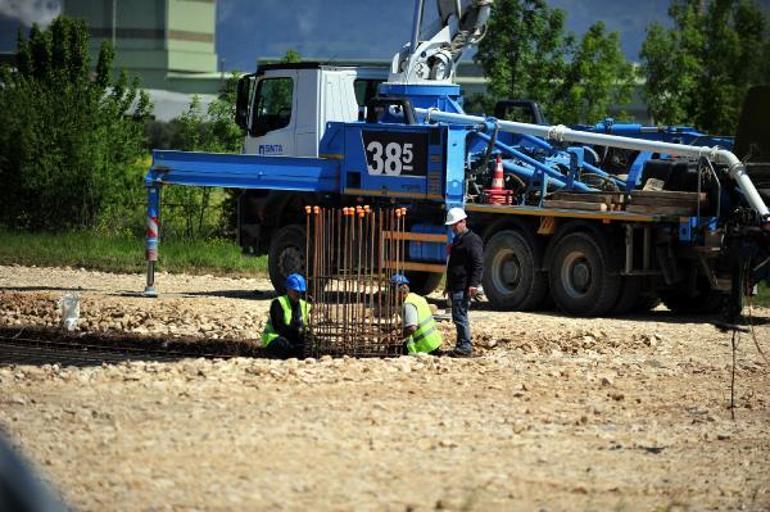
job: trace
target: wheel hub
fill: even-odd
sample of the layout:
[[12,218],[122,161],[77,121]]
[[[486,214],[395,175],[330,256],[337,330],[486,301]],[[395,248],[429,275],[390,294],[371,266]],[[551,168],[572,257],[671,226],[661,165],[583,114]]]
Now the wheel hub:
[[580,297],[586,294],[592,286],[592,271],[591,267],[583,253],[575,251],[570,253],[565,257],[561,273],[562,281],[565,291],[573,298]]
[[576,288],[584,291],[590,283],[590,269],[585,262],[580,262],[573,266],[572,273],[572,280]]
[[295,272],[304,273],[304,258],[302,252],[299,248],[292,246],[286,246],[281,254],[279,266],[281,273],[285,276]]
[[495,288],[505,293],[512,293],[518,287],[521,277],[521,264],[513,251],[500,251],[496,256],[493,262],[492,268],[498,270],[493,272],[492,279]]

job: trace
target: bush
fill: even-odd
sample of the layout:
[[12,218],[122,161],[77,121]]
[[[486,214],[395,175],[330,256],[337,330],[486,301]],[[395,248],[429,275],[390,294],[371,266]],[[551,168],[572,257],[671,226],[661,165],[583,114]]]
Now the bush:
[[95,76],[91,78],[88,50],[88,32],[85,23],[59,16],[46,31],[33,26],[26,41],[19,33],[15,70],[6,67],[0,71],[0,127],[0,180],[4,185],[0,192],[0,222],[15,229],[54,230],[95,227],[105,212],[120,209],[126,204],[136,201],[137,185],[133,171],[144,152],[143,126],[151,108],[147,94],[140,91],[137,79],[129,83],[125,72],[114,78],[112,68],[114,52],[107,42],[100,49]]
[[[235,95],[238,74],[234,73],[223,86],[218,98],[209,105],[208,109],[204,114],[198,98],[194,96],[190,105],[180,118],[173,120],[165,127],[154,129],[160,143],[166,136],[171,149],[188,151],[227,152],[239,153],[242,146],[242,130],[234,123]],[[234,231],[237,195],[239,191],[205,187],[193,187],[173,186],[164,189],[162,206],[164,213],[164,230],[166,235],[183,237],[187,239],[206,238],[214,236],[230,236]]]

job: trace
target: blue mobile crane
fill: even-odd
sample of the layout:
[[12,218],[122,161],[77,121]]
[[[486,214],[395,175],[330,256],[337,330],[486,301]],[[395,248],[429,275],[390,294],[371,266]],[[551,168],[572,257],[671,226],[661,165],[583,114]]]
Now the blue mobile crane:
[[[411,40],[394,56],[386,79],[378,70],[309,63],[264,65],[239,81],[236,121],[247,133],[243,155],[156,151],[146,181],[148,192],[147,295],[156,295],[154,271],[158,256],[160,192],[163,185],[213,186],[239,189],[239,242],[246,253],[268,255],[270,278],[276,290],[282,291],[284,275],[305,269],[305,206],[397,206],[407,208],[408,258],[404,267],[419,294],[436,289],[444,269],[448,235],[443,223],[446,209],[460,205],[470,213],[470,225],[485,241],[483,288],[493,307],[506,310],[533,310],[552,300],[561,311],[577,315],[606,315],[648,309],[662,299],[671,310],[693,312],[739,311],[743,295],[770,274],[770,213],[768,209],[770,155],[768,129],[758,112],[770,112],[770,88],[758,88],[749,95],[741,124],[737,140],[712,138],[689,129],[645,127],[610,123],[572,128],[545,125],[536,111],[530,123],[465,114],[459,87],[453,81],[456,65],[464,50],[484,36],[492,0],[437,0],[438,20],[423,24],[424,0],[416,0]],[[741,149],[740,158],[729,149]]]

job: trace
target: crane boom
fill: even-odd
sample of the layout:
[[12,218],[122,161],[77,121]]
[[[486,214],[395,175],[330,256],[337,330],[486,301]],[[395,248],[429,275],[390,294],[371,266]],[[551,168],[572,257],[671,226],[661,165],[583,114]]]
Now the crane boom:
[[466,50],[480,41],[485,34],[493,0],[436,0],[438,18],[423,29],[424,0],[416,0],[411,41],[404,46],[393,58],[389,80],[392,83],[451,83],[456,70],[456,65]]

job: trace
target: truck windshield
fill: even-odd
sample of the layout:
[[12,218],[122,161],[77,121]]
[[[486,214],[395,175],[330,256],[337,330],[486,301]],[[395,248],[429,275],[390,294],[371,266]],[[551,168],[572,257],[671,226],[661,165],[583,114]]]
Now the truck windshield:
[[252,136],[260,136],[272,131],[288,126],[291,120],[293,91],[293,78],[284,78],[275,78],[263,79],[259,83],[255,98],[254,118],[252,124]]

